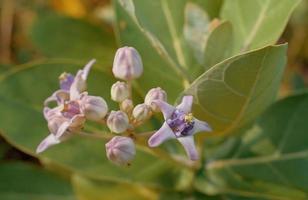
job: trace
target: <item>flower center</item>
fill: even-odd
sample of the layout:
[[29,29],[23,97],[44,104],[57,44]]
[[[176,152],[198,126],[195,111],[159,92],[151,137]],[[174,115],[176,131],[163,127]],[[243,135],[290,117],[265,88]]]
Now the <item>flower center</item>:
[[194,122],[192,113],[187,114],[182,111],[178,110],[175,110],[169,119],[166,121],[169,126],[173,131],[176,137],[180,137],[189,135],[194,126]]
[[68,101],[64,103],[62,113],[64,117],[68,118],[72,119],[75,115],[80,114],[80,107],[78,103],[79,102],[73,101]]

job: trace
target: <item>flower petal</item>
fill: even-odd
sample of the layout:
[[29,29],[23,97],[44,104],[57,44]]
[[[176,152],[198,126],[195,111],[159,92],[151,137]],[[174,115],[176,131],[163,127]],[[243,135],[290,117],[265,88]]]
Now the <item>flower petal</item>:
[[91,68],[96,61],[97,60],[93,59],[89,61],[85,66],[82,71],[82,78],[83,80],[87,80],[88,75],[90,70],[91,70]]
[[56,134],[55,132],[55,137],[58,139],[63,136],[63,135],[67,130],[71,124],[71,123],[70,121],[66,121],[62,123],[57,132]]
[[175,107],[163,101],[159,100],[153,100],[152,103],[158,106],[163,114],[165,120],[169,119],[175,110],[176,110]]
[[80,98],[80,94],[86,90],[86,81],[90,70],[92,66],[95,62],[97,60],[93,59],[83,68],[83,69],[78,71],[73,83],[72,84],[70,90],[70,98],[71,100],[75,100]]
[[211,132],[212,130],[208,123],[205,122],[197,119],[195,118],[194,117],[194,122],[195,122],[193,130],[192,129],[193,134],[200,132]]
[[40,153],[44,151],[51,146],[55,145],[61,142],[60,141],[60,140],[57,139],[54,135],[55,134],[49,134],[38,146],[36,150],[36,153]]
[[195,145],[193,136],[184,136],[186,137],[181,137],[177,138],[180,143],[181,143],[190,159],[193,160],[198,160],[199,158],[198,152]]
[[49,106],[47,105],[51,102],[55,102],[54,101],[58,103],[58,105],[62,104],[64,101],[69,100],[69,93],[67,91],[63,90],[58,90],[56,91],[49,97],[44,101],[44,106]]
[[148,141],[148,145],[151,147],[155,147],[159,145],[165,141],[172,138],[175,138],[175,135],[167,123],[165,122],[161,128],[155,133],[152,135]]
[[185,96],[182,98],[182,102],[176,107],[177,109],[182,111],[186,113],[190,113],[192,108],[193,98],[193,96]]
[[70,129],[80,129],[82,127],[86,120],[85,116],[82,114],[78,114],[76,115],[71,119],[70,124]]
[[54,108],[44,107],[43,112],[45,119],[48,121],[52,118],[58,115],[59,116],[61,116],[61,111],[63,108],[63,106],[61,105],[59,106],[58,106]]

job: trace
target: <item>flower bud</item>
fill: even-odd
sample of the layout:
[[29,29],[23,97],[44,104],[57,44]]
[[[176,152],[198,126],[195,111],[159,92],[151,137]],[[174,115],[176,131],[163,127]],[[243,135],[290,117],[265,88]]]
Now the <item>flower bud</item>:
[[140,121],[145,121],[147,119],[151,116],[151,110],[149,106],[145,104],[140,104],[136,106],[133,111],[133,116],[136,120],[137,121],[142,122]]
[[130,115],[133,109],[134,108],[133,103],[131,99],[125,99],[122,103],[121,101],[120,109],[124,112]]
[[127,114],[121,111],[111,111],[110,115],[108,117],[107,121],[107,125],[110,130],[115,133],[121,133],[127,130],[129,126],[129,120]]
[[131,47],[122,47],[117,50],[114,60],[113,67],[112,71],[113,71],[114,76],[120,79],[127,80],[131,80],[140,77],[143,71],[143,66],[141,58],[139,54],[135,48]]
[[111,88],[111,96],[112,100],[116,101],[117,102],[121,102],[129,97],[130,93],[128,85],[124,82],[117,81],[119,82],[114,83]]
[[159,87],[156,88],[151,88],[153,89],[149,90],[145,98],[145,104],[151,107],[152,111],[157,112],[161,111],[157,105],[152,103],[154,99],[155,100],[167,101],[167,96],[166,92]]
[[82,98],[81,103],[81,109],[86,118],[90,120],[97,121],[102,120],[106,115],[108,111],[108,106],[105,100],[101,97],[95,96],[90,96],[86,95]]
[[106,147],[106,153],[109,160],[118,165],[129,165],[132,160],[133,160],[136,153],[135,145],[132,139],[128,137],[116,136],[115,136],[105,145]]

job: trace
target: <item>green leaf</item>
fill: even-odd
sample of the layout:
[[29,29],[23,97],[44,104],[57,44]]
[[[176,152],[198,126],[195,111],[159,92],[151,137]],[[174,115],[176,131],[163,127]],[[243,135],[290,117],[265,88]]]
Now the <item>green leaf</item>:
[[216,1],[210,0],[195,0],[191,1],[199,5],[207,12],[211,19],[220,17],[219,16],[219,13],[223,3],[223,0],[214,0]]
[[112,34],[107,32],[99,27],[91,24],[87,21],[75,19],[58,15],[53,13],[49,15],[40,15],[35,22],[31,30],[30,36],[35,46],[46,56],[50,58],[68,58],[82,60],[89,60],[93,58],[97,59],[101,63],[108,65],[112,64],[113,55],[116,47],[115,43],[115,39]]
[[258,48],[268,45],[274,44],[278,40],[284,29],[292,12],[301,0],[256,0],[252,1],[242,0],[225,0],[221,13],[221,18],[229,21],[232,23],[234,30],[234,43],[233,54],[237,54],[241,52]]
[[70,183],[66,180],[51,173],[42,170],[35,166],[30,165],[22,163],[0,163],[0,199],[3,200],[31,199],[32,200],[51,200],[55,199],[60,200],[73,200],[75,199]]
[[[246,195],[268,199],[275,199],[284,200],[295,199],[299,200],[308,198],[308,177],[306,171],[308,164],[308,151],[307,138],[308,126],[307,122],[308,114],[308,93],[303,93],[289,97],[278,102],[272,106],[262,115],[254,126],[243,135],[239,137],[241,142],[237,146],[236,150],[226,159],[212,161],[207,163],[204,169],[210,183],[218,192],[239,194]],[[200,189],[206,185],[205,182],[200,181],[199,186]]]
[[[146,89],[157,86],[161,80],[169,84],[164,84],[164,89],[167,91],[171,101],[175,100],[178,94],[188,83],[188,81],[192,80],[203,72],[203,57],[207,39],[210,32],[209,25],[209,18],[205,10],[203,10],[204,5],[212,5],[209,1],[203,2],[183,0],[162,0],[158,1],[130,0],[114,0],[115,11],[117,18],[116,29],[121,44],[135,46],[140,52],[143,58],[145,67],[144,76],[139,80]],[[213,3],[213,8],[218,6]],[[156,76],[152,76],[155,72]]]
[[86,178],[79,175],[74,175],[72,178],[72,183],[77,196],[79,200],[123,200],[121,199],[130,200],[136,200],[134,199],[143,200],[153,200],[157,199],[157,193],[154,189],[147,188],[141,185],[124,183],[117,183],[109,181],[102,181],[91,179]]
[[232,25],[228,22],[223,22],[211,32],[208,38],[204,53],[204,62],[203,66],[205,67],[204,71],[206,71],[212,67],[216,64],[224,60],[232,55],[233,36],[233,32]]
[[216,65],[202,75],[195,81],[191,85],[183,94],[189,94],[194,96],[194,103],[193,110],[196,117],[209,122],[214,131],[213,134],[227,134],[252,120],[266,108],[274,99],[279,86],[280,80],[284,69],[285,63],[286,45],[270,46],[238,56],[226,60]]
[[[23,151],[41,159],[44,163],[52,162],[65,168],[66,169],[100,179],[110,179],[118,181],[139,181],[145,183],[161,184],[167,187],[173,187],[174,183],[177,179],[176,174],[179,167],[170,165],[170,162],[159,159],[151,154],[144,151],[138,147],[136,158],[131,167],[121,167],[115,166],[107,160],[105,152],[105,144],[109,135],[101,134],[107,138],[101,140],[90,138],[82,138],[77,136],[51,148],[46,152],[40,155],[35,154],[35,149],[42,139],[46,137],[48,133],[47,124],[43,117],[42,111],[44,99],[49,96],[58,88],[58,76],[64,71],[75,73],[77,69],[83,67],[78,63],[73,63],[58,60],[40,63],[29,64],[9,70],[0,77],[0,109],[3,117],[0,121],[1,133],[6,140],[13,145]],[[109,71],[105,71],[97,65],[94,65],[94,69],[90,73],[88,84],[89,94],[103,96],[107,101],[111,109],[116,106],[110,103],[110,90],[111,84],[115,81],[111,76]]]

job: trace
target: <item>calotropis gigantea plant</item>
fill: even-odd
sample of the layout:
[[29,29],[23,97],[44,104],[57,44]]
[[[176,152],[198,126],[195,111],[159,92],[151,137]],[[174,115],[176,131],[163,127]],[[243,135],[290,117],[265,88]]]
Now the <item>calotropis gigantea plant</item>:
[[[141,76],[143,71],[142,59],[136,49],[132,47],[123,47],[117,50],[114,60],[112,71],[115,77],[124,80],[124,82],[119,81],[113,84],[111,88],[111,99],[119,103],[120,110],[108,112],[108,106],[105,100],[101,97],[88,95],[86,81],[92,66],[96,60],[91,60],[83,69],[78,71],[76,76],[64,72],[59,78],[60,82],[60,89],[55,92],[45,100],[44,115],[47,121],[50,134],[37,146],[37,153],[41,153],[51,146],[57,144],[82,131],[84,124],[89,120],[102,124],[107,125],[112,133],[126,135],[124,136],[114,136],[106,145],[107,158],[118,165],[128,165],[133,159],[136,153],[134,141],[140,134],[135,131],[136,127],[140,126],[152,117],[154,112],[162,111],[165,121],[161,128],[154,133],[149,139],[148,143],[150,147],[155,147],[169,139],[176,138],[183,146],[187,154],[191,160],[198,160],[199,158],[193,135],[199,132],[211,131],[210,127],[206,122],[196,119],[191,111],[193,100],[193,96],[184,96],[181,103],[175,107],[167,103],[167,93],[159,87],[151,89],[145,97],[144,103],[133,106],[131,81]],[[48,104],[54,100],[58,106],[50,108]],[[94,134],[82,132],[84,136]]]
[[[3,73],[0,77],[0,109],[4,117],[0,119],[1,134],[7,141],[23,151],[36,157],[49,168],[60,167],[70,172],[73,187],[80,199],[107,199],[110,193],[113,199],[124,199],[132,196],[136,199],[169,199],[191,199],[305,200],[308,196],[306,171],[307,166],[308,98],[305,92],[276,102],[286,61],[287,44],[276,44],[299,0],[113,0],[114,17],[112,22],[119,46],[134,46],[140,54],[131,49],[116,53],[115,67],[111,67],[116,50],[113,36],[99,27],[88,22],[57,15],[38,18],[32,29],[32,38],[39,51],[48,59],[26,64]],[[77,71],[90,58],[96,58],[98,63],[91,62],[75,75],[66,73],[60,75],[60,89],[45,102],[44,117],[41,112],[44,99],[58,86],[57,76],[64,71]],[[200,131],[210,129],[204,122],[208,122],[212,132]],[[35,154],[36,148],[39,152],[51,147],[42,153]],[[50,34],[51,30],[60,34]],[[47,127],[50,133],[47,137]]]

